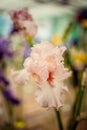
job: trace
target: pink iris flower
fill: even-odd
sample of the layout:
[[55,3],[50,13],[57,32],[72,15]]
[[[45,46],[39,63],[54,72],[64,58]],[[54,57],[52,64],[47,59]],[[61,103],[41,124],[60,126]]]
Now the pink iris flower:
[[[33,78],[33,82],[35,83],[36,87],[37,88],[35,93],[35,97],[38,103],[43,107],[49,107],[47,108],[53,107],[57,109],[58,109],[63,105],[62,100],[62,95],[69,90],[67,88],[64,83],[64,82],[69,76],[70,78],[71,73],[68,69],[64,67],[64,61],[63,54],[66,49],[66,47],[56,47],[52,44],[49,42],[41,42],[40,44],[36,44],[32,47],[32,51],[31,52],[30,57],[26,58],[24,62],[24,66],[23,70],[14,72],[13,75],[14,80],[18,83],[22,83],[23,84],[27,82],[32,78]],[[31,85],[30,87],[32,87]]]

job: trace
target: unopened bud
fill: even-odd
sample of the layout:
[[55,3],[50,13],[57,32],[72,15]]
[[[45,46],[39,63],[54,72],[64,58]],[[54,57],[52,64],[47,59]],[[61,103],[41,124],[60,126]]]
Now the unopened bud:
[[82,83],[83,86],[87,86],[87,69],[83,72]]

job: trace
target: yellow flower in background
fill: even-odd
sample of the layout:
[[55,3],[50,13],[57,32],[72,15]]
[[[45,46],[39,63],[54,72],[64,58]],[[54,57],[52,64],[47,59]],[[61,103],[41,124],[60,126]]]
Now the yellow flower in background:
[[81,50],[76,56],[76,60],[81,62],[86,63],[87,61],[87,54],[83,51]]
[[54,45],[58,45],[62,43],[62,37],[60,35],[56,34],[52,37],[52,40],[51,40]]
[[83,26],[87,28],[87,20],[83,20],[82,23]]
[[73,47],[70,51],[70,54],[72,63],[76,69],[82,69],[87,63],[87,53],[83,50],[78,50],[74,48]]
[[14,123],[14,127],[15,126],[18,128],[24,128],[25,127],[25,123],[22,121],[17,121]]

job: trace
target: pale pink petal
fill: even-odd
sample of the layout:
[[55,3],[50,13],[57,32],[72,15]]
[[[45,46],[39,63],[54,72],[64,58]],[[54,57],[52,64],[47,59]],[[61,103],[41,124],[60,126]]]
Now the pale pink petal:
[[43,107],[56,107],[56,100],[55,100],[53,92],[49,85],[49,84],[44,83],[41,88],[42,89],[38,88],[35,95],[36,97],[37,102]]
[[13,71],[12,69],[11,74],[13,79],[16,84],[22,85],[26,84],[24,83],[29,80],[29,75],[25,69],[18,71]]
[[62,106],[62,100],[61,95],[63,91],[64,90],[60,87],[55,87],[55,86],[51,88],[50,84],[46,82],[47,83],[42,83],[44,84],[40,86],[43,86],[39,88],[38,86],[38,89],[35,95],[36,97],[37,102],[43,107],[50,107],[48,108],[53,107],[55,108],[58,109]]

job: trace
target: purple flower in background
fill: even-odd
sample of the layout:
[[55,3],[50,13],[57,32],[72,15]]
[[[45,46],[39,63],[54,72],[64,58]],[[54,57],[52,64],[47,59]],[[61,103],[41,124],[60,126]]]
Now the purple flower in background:
[[9,40],[1,37],[0,40],[0,60],[1,60],[5,57],[12,57],[13,54],[12,53],[10,50],[10,44]]
[[18,30],[14,25],[11,32],[11,34],[13,34],[19,32],[19,28]]
[[82,8],[80,9],[79,9],[76,15],[76,19],[80,24],[84,19],[87,20],[87,8]]
[[13,22],[13,27],[14,25],[12,32],[12,33],[20,31],[21,27],[20,24],[20,20],[24,21],[25,20],[32,21],[33,20],[32,15],[28,12],[28,8],[24,8],[20,10],[11,10],[9,13],[11,18]]
[[1,69],[0,72],[0,84],[4,84],[2,85],[7,86],[9,85],[9,82],[6,78],[3,72],[2,71]]
[[2,86],[0,86],[2,89],[1,88],[3,95],[7,101],[8,101],[12,104],[14,105],[18,105],[20,103],[19,99],[16,98],[11,89],[9,86],[10,83],[9,82],[5,76],[2,70],[0,70],[0,85]]
[[72,46],[78,46],[79,39],[77,38],[73,39],[71,42]]
[[28,42],[26,42],[24,43],[26,47],[24,53],[24,58],[29,57],[31,52],[31,50],[30,46]]
[[13,105],[19,105],[20,103],[19,99],[15,96],[10,87],[6,87],[3,91],[3,94],[7,101],[8,101]]
[[13,22],[13,27],[14,25],[13,30],[12,32],[21,31],[23,31],[25,37],[30,36],[30,37],[34,37],[36,35],[37,31],[37,25],[34,21],[31,14],[29,13],[28,8],[24,8],[20,10],[11,10],[9,13],[11,18]]

